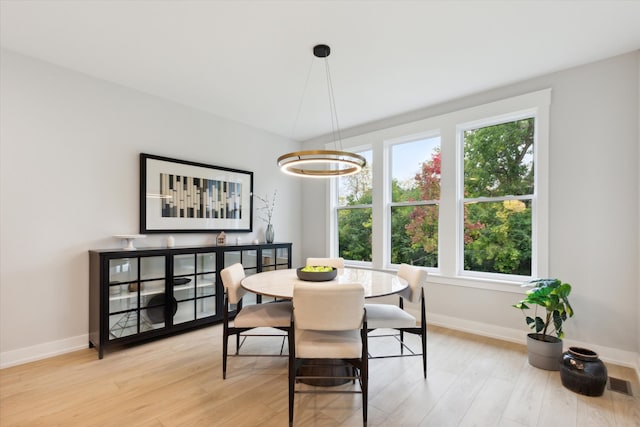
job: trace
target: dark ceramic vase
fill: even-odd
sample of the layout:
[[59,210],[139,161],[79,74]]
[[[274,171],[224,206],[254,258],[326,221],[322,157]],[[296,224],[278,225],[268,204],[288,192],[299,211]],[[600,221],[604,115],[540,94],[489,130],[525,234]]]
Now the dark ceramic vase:
[[565,387],[577,393],[589,396],[601,396],[604,392],[608,377],[607,369],[603,362],[599,359],[597,353],[587,349],[576,347],[570,347],[568,351],[563,354],[560,368],[560,372],[562,383]]

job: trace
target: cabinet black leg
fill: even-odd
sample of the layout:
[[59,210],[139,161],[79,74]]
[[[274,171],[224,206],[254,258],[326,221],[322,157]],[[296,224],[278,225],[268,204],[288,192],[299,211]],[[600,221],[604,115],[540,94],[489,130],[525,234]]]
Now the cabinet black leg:
[[98,352],[99,359],[103,359],[103,351],[101,346],[97,346],[91,341],[89,341],[89,348],[96,348]]

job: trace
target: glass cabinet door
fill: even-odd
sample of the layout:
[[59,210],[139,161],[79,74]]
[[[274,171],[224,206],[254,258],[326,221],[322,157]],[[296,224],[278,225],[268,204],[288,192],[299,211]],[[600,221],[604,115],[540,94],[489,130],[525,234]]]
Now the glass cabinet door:
[[[261,271],[263,272],[289,268],[289,249],[286,247],[274,247],[270,248],[265,248],[261,250]],[[275,301],[275,298],[264,296],[258,296],[258,301],[263,302]]]
[[172,321],[174,325],[216,315],[215,285],[216,253],[191,253],[174,256],[173,294],[177,304],[177,310]]
[[276,249],[276,269],[285,269],[289,268],[289,262],[290,256],[289,252],[290,252],[288,247],[282,247]]
[[109,339],[113,340],[147,331],[165,327],[165,257],[161,256],[109,259]]
[[269,249],[264,249],[261,251],[262,255],[262,271],[271,271],[276,269],[276,248],[271,248]]
[[202,318],[216,315],[216,253],[203,253],[197,255],[198,274],[196,277],[197,282],[196,305],[196,318]]
[[[245,275],[247,276],[258,273],[258,252],[254,249],[244,250],[224,251],[224,264],[225,268],[236,263],[241,263],[245,271]],[[244,306],[255,304],[260,301],[256,299],[256,295],[252,293],[249,293],[244,296],[242,301]]]
[[276,248],[270,248],[262,250],[262,271],[269,271],[279,269],[285,269],[289,268],[289,249],[286,247],[280,247]]
[[224,252],[224,268],[228,267],[236,263],[241,263],[245,270],[245,274],[248,275],[256,273],[258,265],[257,254],[257,250],[240,250],[236,251],[228,251]]

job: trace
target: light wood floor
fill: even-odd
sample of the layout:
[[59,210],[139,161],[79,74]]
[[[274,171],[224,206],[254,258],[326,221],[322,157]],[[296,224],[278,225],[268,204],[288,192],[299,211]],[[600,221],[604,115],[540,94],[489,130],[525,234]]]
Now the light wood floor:
[[[227,380],[221,379],[221,327],[220,325],[108,353],[103,360],[98,360],[96,350],[89,349],[0,371],[0,426],[144,426],[287,426],[287,358],[247,357],[230,359]],[[578,395],[562,387],[558,373],[536,369],[527,364],[525,346],[484,338],[436,327],[429,327],[427,381],[422,377],[419,357],[371,360],[370,366],[369,426],[640,426],[640,386],[633,370],[609,365],[609,375],[632,381],[634,397],[606,390],[604,396],[596,398]],[[299,426],[361,426],[361,395],[332,394],[318,395],[296,395],[295,424]],[[370,339],[372,351],[379,352],[391,348],[384,338]],[[262,349],[279,347],[272,339],[256,338],[253,345]]]

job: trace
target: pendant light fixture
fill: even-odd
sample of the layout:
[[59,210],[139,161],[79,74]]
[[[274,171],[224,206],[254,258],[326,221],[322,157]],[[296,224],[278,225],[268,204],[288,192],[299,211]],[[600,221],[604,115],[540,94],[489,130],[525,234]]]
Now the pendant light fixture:
[[327,57],[330,53],[330,47],[323,44],[314,46],[313,51],[314,57],[324,58],[325,67],[329,96],[331,119],[335,150],[310,150],[293,152],[280,156],[277,160],[277,164],[283,172],[291,175],[305,177],[322,178],[351,175],[359,172],[366,164],[366,159],[360,155],[342,150],[341,138],[335,105],[335,101]]

